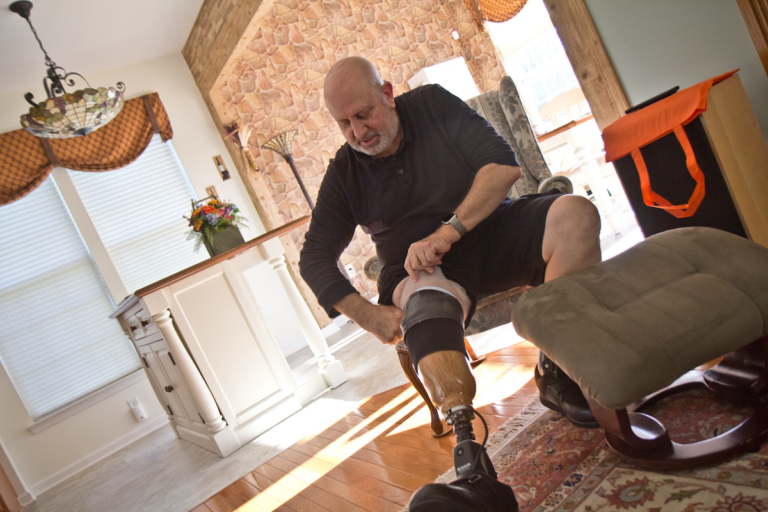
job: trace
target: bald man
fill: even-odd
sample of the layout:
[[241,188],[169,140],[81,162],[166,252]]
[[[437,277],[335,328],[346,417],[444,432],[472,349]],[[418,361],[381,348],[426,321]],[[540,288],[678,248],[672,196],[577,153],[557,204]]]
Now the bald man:
[[[508,488],[495,481],[495,473],[485,452],[477,447],[471,429],[474,380],[464,352],[463,329],[473,314],[478,295],[498,292],[522,285],[536,285],[600,262],[599,216],[591,202],[579,196],[550,193],[510,199],[506,195],[521,173],[514,153],[503,138],[466,104],[437,85],[423,86],[395,98],[392,85],[382,80],[371,63],[357,56],[338,61],[326,75],[324,94],[326,105],[347,141],[330,162],[320,190],[300,261],[301,274],[331,317],[342,313],[389,345],[403,339],[431,397],[454,428],[460,448],[464,442],[472,456],[466,464],[453,452],[461,484],[449,491],[424,487],[423,502],[440,503],[441,510],[512,510]],[[373,238],[381,265],[378,306],[362,298],[338,270],[335,262],[350,242],[358,225]],[[577,405],[577,413],[590,412],[578,390],[564,375],[546,376],[544,367],[536,373],[544,404],[562,411],[565,394]]]

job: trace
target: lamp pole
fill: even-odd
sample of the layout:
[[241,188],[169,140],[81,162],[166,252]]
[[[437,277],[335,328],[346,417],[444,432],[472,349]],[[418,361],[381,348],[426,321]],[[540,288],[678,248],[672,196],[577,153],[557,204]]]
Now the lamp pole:
[[[298,133],[298,129],[288,131],[278,134],[261,146],[263,148],[269,149],[281,155],[289,165],[311,210],[315,210],[315,206],[297,170],[292,154],[292,142],[294,138]],[[343,265],[340,260],[337,260],[337,265],[340,271],[345,278],[350,279],[345,267]]]
[[314,210],[315,206],[297,170],[292,154],[292,141],[299,131],[295,129],[290,131],[284,132],[277,135],[261,146],[263,148],[269,149],[281,155],[289,165],[311,210]]

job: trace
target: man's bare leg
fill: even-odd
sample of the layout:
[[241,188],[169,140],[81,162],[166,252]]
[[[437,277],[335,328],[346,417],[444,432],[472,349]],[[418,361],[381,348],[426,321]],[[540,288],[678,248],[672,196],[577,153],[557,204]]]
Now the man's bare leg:
[[600,230],[600,219],[598,211],[588,199],[577,195],[565,195],[555,200],[548,211],[542,247],[542,256],[546,264],[545,282],[556,278],[582,270],[601,261],[601,253],[599,236]]
[[[548,211],[542,248],[542,256],[547,265],[545,275],[545,281],[582,270],[602,260],[599,240],[600,220],[597,210],[588,199],[575,195],[566,195],[555,200]],[[580,427],[594,428],[599,427],[579,387],[552,361],[540,351],[539,362],[534,373],[534,378],[539,389],[542,404],[565,415],[571,422]]]

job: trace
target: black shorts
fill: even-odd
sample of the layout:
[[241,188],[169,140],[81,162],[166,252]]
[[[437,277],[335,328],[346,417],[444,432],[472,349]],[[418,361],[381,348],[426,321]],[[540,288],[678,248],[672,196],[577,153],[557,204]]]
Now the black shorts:
[[[515,200],[507,199],[486,219],[468,233],[443,256],[441,268],[446,278],[459,284],[465,289],[472,303],[466,323],[468,324],[474,312],[478,296],[498,293],[519,286],[535,286],[543,284],[546,266],[541,253],[547,214],[551,205],[560,195],[560,191],[554,190],[543,194],[534,194],[523,196]],[[379,282],[379,303],[391,305],[395,288],[407,275],[403,265],[389,267],[383,270]]]

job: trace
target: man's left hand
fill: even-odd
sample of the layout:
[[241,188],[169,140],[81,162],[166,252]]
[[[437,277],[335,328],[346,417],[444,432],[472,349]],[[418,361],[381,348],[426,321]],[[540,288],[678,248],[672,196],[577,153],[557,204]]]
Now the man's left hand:
[[415,270],[423,270],[429,273],[434,273],[434,266],[438,266],[442,264],[442,257],[460,237],[454,228],[450,226],[443,226],[431,235],[411,245],[408,251],[405,263],[405,269],[415,283],[418,279]]

